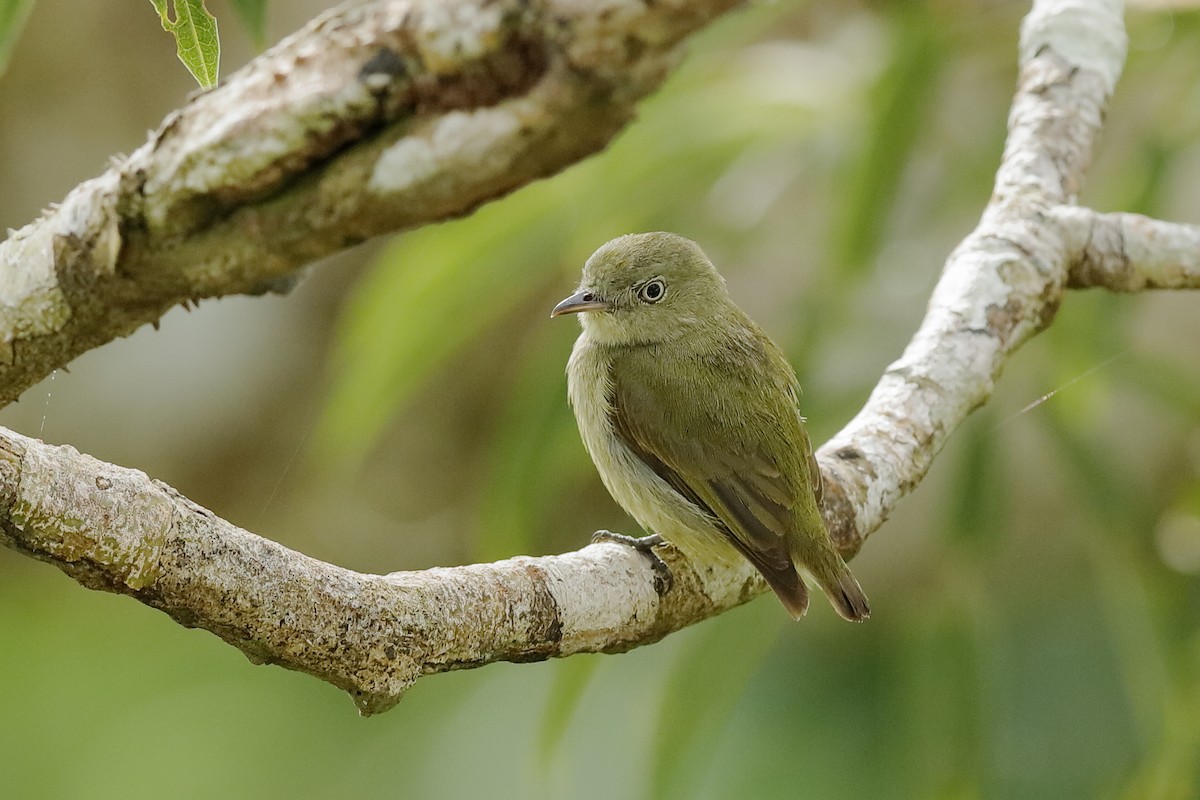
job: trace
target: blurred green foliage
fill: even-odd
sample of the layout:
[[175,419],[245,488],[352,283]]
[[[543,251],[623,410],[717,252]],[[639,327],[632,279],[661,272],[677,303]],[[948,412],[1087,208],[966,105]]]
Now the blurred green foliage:
[[230,0],[230,4],[237,15],[243,27],[250,37],[255,47],[262,49],[266,44],[267,4],[267,0]]
[[[0,774],[11,797],[413,796],[446,797],[1194,798],[1200,788],[1200,365],[1198,297],[1184,293],[1137,296],[1070,294],[1053,325],[1012,360],[991,403],[957,432],[922,484],[854,561],[877,613],[867,626],[845,626],[818,602],[805,622],[791,626],[770,597],[621,657],[585,656],[545,664],[505,665],[422,680],[395,711],[363,722],[331,687],[276,669],[252,669],[231,649],[127,600],[84,592],[56,573],[0,552],[0,622],[7,657],[0,660]],[[288,301],[313,304],[312,326],[328,333],[328,366],[315,397],[310,375],[192,458],[201,466],[166,478],[219,512],[316,556],[375,572],[575,548],[596,528],[633,529],[601,489],[566,408],[563,369],[576,327],[547,313],[574,286],[582,260],[605,239],[634,230],[670,229],[698,239],[726,274],[734,297],[789,351],[805,387],[804,408],[818,442],[849,420],[916,326],[945,257],[987,203],[1012,89],[1021,3],[945,3],[776,3],[747,7],[698,36],[680,70],[607,152],[457,221],[404,235],[371,252],[336,315],[321,298],[342,295],[320,281]],[[1200,14],[1132,13],[1130,55],[1082,201],[1097,207],[1200,220]]]
[[34,5],[33,0],[0,0],[0,76],[3,76],[14,47],[26,20]]

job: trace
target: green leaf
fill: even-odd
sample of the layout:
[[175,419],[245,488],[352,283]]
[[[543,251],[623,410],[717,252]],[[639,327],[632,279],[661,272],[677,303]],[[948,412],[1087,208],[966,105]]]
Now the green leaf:
[[20,34],[33,6],[33,0],[0,0],[0,77],[4,74],[6,68],[16,41]]
[[[176,40],[178,57],[203,89],[211,89],[218,82],[220,50],[216,20],[205,7],[204,0],[176,0],[168,5],[168,0],[151,0],[160,17],[164,30],[173,34]],[[171,8],[175,12],[172,19]]]
[[241,21],[244,28],[257,48],[262,49],[266,42],[266,16],[267,0],[231,0],[231,5]]

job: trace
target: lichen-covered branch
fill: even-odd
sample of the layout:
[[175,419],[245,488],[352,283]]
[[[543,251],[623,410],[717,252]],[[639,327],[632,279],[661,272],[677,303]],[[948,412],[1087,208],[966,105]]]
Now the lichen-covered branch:
[[762,590],[758,577],[735,566],[686,564],[675,552],[666,552],[676,584],[664,599],[656,594],[648,560],[630,548],[605,542],[565,555],[379,575],[362,574],[313,559],[238,528],[139,471],[106,464],[66,446],[52,446],[0,428],[0,542],[59,567],[87,587],[128,594],[185,624],[210,630],[258,663],[274,663],[312,674],[349,692],[364,714],[386,710],[420,675],[482,665],[496,660],[527,661],[582,652],[617,652],[658,640],[673,631],[742,603]]
[[[216,94],[199,98],[115,171],[75,191],[61,209],[0,247],[0,261],[22,252],[36,263],[0,293],[1,326],[11,332],[6,385],[15,392],[37,373],[22,358],[49,364],[153,316],[180,297],[251,289],[353,239],[459,212],[595,149],[627,118],[631,101],[658,82],[674,41],[727,4],[520,2],[473,5],[460,0],[438,4],[372,3],[335,12],[283,44]],[[749,566],[694,564],[668,549],[675,586],[659,596],[648,561],[629,548],[603,543],[563,555],[382,576],[359,574],[308,558],[235,527],[144,475],[0,430],[0,536],[7,545],[57,565],[86,585],[129,594],[189,625],[211,630],[255,659],[309,672],[351,692],[365,713],[387,709],[420,675],[486,663],[630,649],[746,601],[765,588]],[[1121,290],[1197,287],[1196,229],[1125,214],[1101,214],[1074,207],[1104,113],[1124,61],[1125,37],[1120,0],[1037,0],[1022,29],[1019,82],[995,190],[978,226],[950,255],[920,328],[856,417],[817,453],[827,482],[823,510],[836,543],[850,557],[922,477],[953,430],[988,397],[1010,354],[1052,321],[1068,287],[1101,286]],[[322,62],[322,36],[346,59]]]
[[738,0],[389,0],[346,4],[325,14],[165,120],[142,146],[0,244],[0,403],[10,402],[28,387],[81,353],[156,320],[172,306],[205,297],[279,288],[303,264],[371,237],[467,213],[485,201],[555,172],[602,148],[633,117],[637,101],[656,88],[676,62],[678,43]]
[[1071,243],[1075,256],[1070,264],[1069,283],[1070,288],[1100,287],[1119,292],[1134,292],[1149,289],[1200,289],[1200,226],[1166,222],[1131,213],[1101,213],[1077,206],[1063,206],[1053,209],[1054,219]]

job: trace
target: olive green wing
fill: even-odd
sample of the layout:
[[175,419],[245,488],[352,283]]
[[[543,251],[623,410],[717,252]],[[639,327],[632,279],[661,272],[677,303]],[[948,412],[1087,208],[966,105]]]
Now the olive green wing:
[[[717,521],[717,529],[758,569],[794,617],[805,613],[808,593],[793,564],[789,539],[795,535],[800,491],[809,491],[804,480],[788,476],[808,475],[807,453],[798,452],[795,444],[806,437],[786,388],[786,380],[762,378],[762,370],[708,360],[686,364],[646,363],[653,354],[642,353],[614,362],[610,396],[611,420],[617,436],[636,455],[678,493]],[[761,379],[752,385],[742,374]]]
[[806,462],[809,475],[809,485],[819,507],[823,497],[824,491],[823,480],[810,437],[804,424],[805,418],[799,414],[799,396],[800,390],[798,382],[793,380],[787,387],[787,393],[795,408],[799,423],[801,456]]

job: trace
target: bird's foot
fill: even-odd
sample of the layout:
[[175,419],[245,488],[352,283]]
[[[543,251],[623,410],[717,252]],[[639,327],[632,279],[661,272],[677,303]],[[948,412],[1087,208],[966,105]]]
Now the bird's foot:
[[640,538],[612,532],[607,530],[598,530],[591,537],[592,543],[607,541],[628,546],[645,555],[650,561],[655,574],[654,579],[654,587],[656,592],[660,597],[666,594],[673,586],[673,576],[668,565],[654,550],[655,546],[667,544],[666,540],[656,534]]

